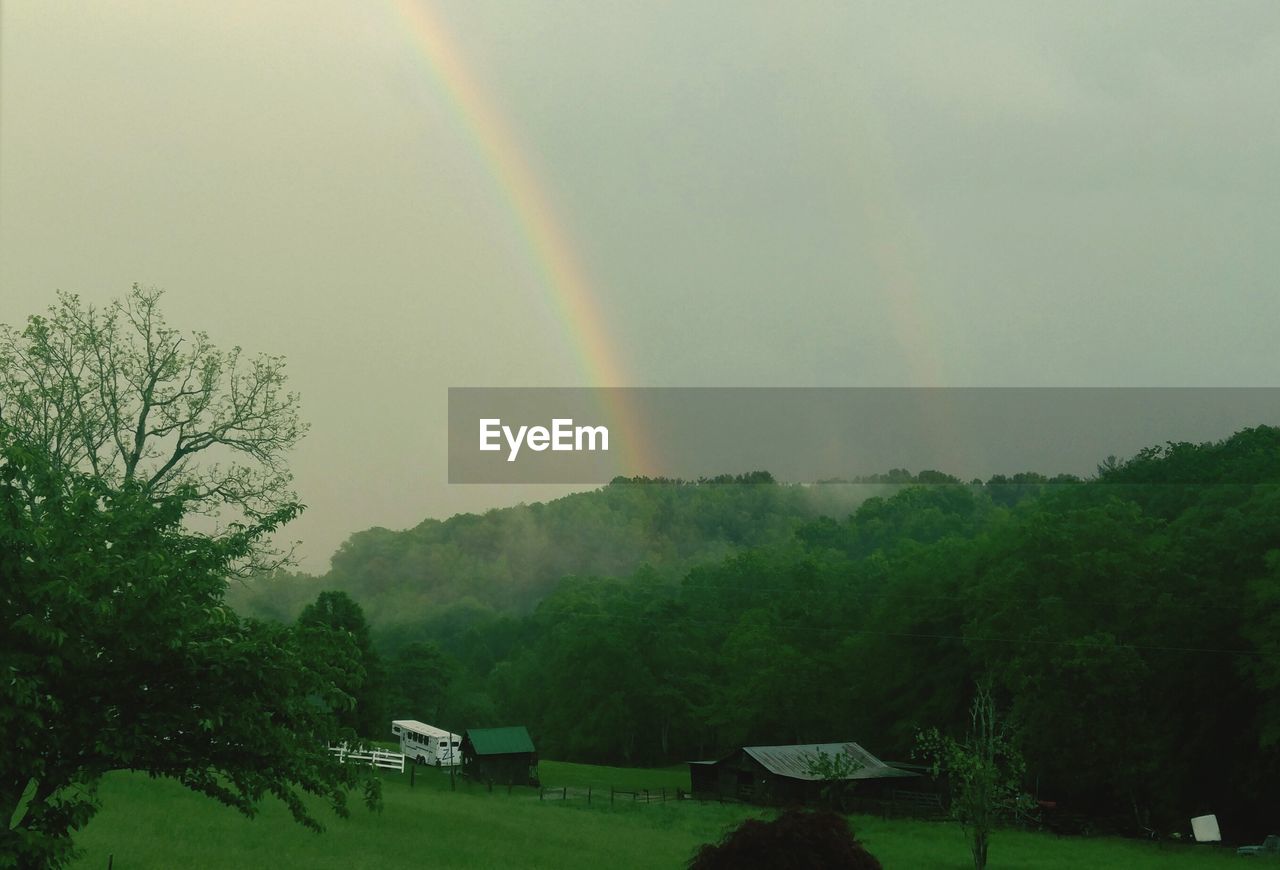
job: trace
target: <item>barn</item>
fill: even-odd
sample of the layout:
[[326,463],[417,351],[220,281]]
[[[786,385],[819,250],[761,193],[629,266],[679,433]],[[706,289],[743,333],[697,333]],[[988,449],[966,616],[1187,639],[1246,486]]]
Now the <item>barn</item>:
[[490,783],[539,786],[537,754],[532,740],[524,726],[510,726],[501,728],[468,729],[464,734],[461,747],[463,774],[478,781]]
[[819,755],[835,758],[843,754],[847,757],[851,771],[841,779],[851,784],[858,798],[878,798],[899,787],[910,787],[912,779],[919,781],[920,774],[884,763],[855,742],[741,747],[720,760],[689,762],[693,796],[706,799],[734,799],[763,804],[817,803],[826,784],[821,776],[811,770],[814,759]]

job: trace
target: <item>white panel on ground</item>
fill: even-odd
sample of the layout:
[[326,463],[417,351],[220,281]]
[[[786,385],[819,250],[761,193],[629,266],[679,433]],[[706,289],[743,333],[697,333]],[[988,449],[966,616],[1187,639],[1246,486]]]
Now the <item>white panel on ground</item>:
[[1205,815],[1198,817],[1192,818],[1191,823],[1193,836],[1196,842],[1221,842],[1221,835],[1219,825],[1215,815]]

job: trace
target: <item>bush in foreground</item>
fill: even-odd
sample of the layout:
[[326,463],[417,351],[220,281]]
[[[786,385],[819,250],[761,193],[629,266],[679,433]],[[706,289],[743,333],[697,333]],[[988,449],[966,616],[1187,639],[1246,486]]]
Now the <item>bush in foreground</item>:
[[689,864],[690,870],[830,870],[882,870],[881,863],[858,843],[844,817],[828,811],[812,812],[791,810],[770,821],[749,819],[728,833],[720,843],[702,846]]

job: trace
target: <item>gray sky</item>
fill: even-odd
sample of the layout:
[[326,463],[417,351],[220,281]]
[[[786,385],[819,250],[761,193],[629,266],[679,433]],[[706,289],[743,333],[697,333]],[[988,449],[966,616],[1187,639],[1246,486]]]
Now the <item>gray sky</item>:
[[568,247],[583,265],[610,349],[631,386],[1277,385],[1280,257],[1280,3],[1267,2],[825,3],[365,0],[190,3],[4,1],[0,13],[0,321],[15,323],[48,305],[59,287],[101,304],[137,282],[164,287],[170,324],[207,330],[218,343],[285,354],[312,430],[292,462],[308,513],[293,527],[313,572],[351,531],[543,497],[565,489],[447,486],[444,426],[447,386],[593,386],[530,246],[508,186],[412,27],[414,2],[447,27],[449,44],[510,136],[499,147],[522,156],[555,211]]

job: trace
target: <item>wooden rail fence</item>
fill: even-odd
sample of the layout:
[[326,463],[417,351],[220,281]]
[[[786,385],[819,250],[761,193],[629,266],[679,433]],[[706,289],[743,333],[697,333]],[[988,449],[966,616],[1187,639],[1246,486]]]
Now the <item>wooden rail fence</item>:
[[[690,795],[682,789],[626,789],[610,786],[608,792],[609,805],[613,807],[618,801],[646,804],[688,799]],[[543,801],[566,801],[572,799],[584,799],[588,805],[598,802],[603,804],[605,793],[603,789],[596,791],[593,786],[584,787],[552,787],[542,786],[539,790],[539,799]]]
[[351,748],[345,743],[329,747],[330,751],[338,757],[339,761],[343,763],[352,762],[369,764],[375,767],[397,771],[403,773],[405,769],[405,756],[400,753],[362,747]]

